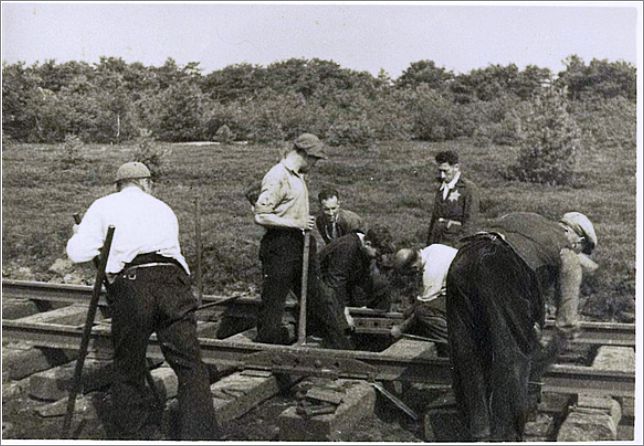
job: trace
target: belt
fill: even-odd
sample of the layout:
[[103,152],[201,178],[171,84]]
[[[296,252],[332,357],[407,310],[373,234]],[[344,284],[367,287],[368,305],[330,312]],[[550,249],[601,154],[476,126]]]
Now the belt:
[[178,267],[175,263],[167,262],[149,262],[151,263],[147,263],[136,265],[130,266],[123,269],[122,272],[129,272],[140,268],[144,268],[158,266],[173,266]]
[[492,241],[502,240],[501,241],[505,242],[505,235],[497,232],[479,232],[463,238],[462,237],[461,242],[468,242],[473,241],[479,239],[484,239]]
[[117,273],[107,273],[106,275],[108,283],[112,284],[118,276],[122,274],[126,274],[135,276],[134,274],[137,269],[150,267],[161,266],[173,266],[179,268],[177,264],[169,262],[148,262],[150,263],[145,263],[137,265],[133,265],[125,268]]
[[450,219],[443,218],[441,217],[437,219],[439,220],[437,221],[441,222],[445,222],[453,224],[461,225],[463,224],[459,221]]

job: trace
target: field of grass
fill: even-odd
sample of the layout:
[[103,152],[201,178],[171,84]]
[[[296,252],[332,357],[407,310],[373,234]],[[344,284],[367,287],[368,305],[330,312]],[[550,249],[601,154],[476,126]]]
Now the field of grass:
[[[330,160],[319,162],[309,181],[312,210],[317,210],[316,195],[323,185],[334,185],[339,189],[344,206],[362,215],[368,224],[381,223],[389,226],[399,245],[420,244],[424,240],[435,189],[433,155],[440,150],[451,148],[460,154],[463,173],[480,187],[482,218],[492,218],[509,211],[534,211],[554,219],[570,209],[586,213],[594,223],[599,242],[593,258],[601,265],[595,276],[583,280],[584,312],[589,317],[605,320],[624,319],[623,311],[632,312],[635,294],[636,206],[636,154],[632,152],[584,153],[579,166],[578,177],[574,187],[558,187],[505,181],[502,172],[515,158],[515,149],[502,146],[478,147],[468,140],[439,143],[381,142],[368,150],[329,148]],[[155,193],[175,210],[179,219],[183,252],[193,269],[196,264],[195,235],[195,199],[201,202],[204,286],[206,294],[233,289],[252,289],[260,284],[259,242],[264,229],[254,224],[250,207],[243,195],[244,187],[254,178],[259,178],[278,160],[281,147],[253,145],[205,145],[173,144],[164,146],[169,150]],[[83,160],[72,167],[62,163],[62,145],[13,144],[2,147],[2,251],[3,277],[11,277],[20,266],[31,268],[38,280],[50,280],[54,275],[47,270],[56,259],[65,257],[64,246],[71,233],[73,212],[84,212],[93,200],[113,190],[112,179],[117,167],[123,162],[131,160],[135,147],[126,145],[88,145],[83,148]],[[83,268],[89,282],[94,279],[90,265]]]

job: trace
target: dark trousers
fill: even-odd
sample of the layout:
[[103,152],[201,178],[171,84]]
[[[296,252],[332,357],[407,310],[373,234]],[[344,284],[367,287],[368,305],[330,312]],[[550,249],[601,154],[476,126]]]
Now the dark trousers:
[[314,328],[318,330],[324,339],[326,347],[336,349],[350,350],[355,349],[344,312],[345,307],[341,304],[335,289],[331,287],[322,279],[319,282],[319,289],[318,300],[315,305],[316,314],[317,316]]
[[451,265],[447,278],[447,318],[453,377],[453,389],[471,436],[473,440],[521,441],[529,409],[528,386],[530,371],[530,358],[539,346],[533,329],[541,299],[535,276],[523,261],[502,241],[477,238],[460,249]]
[[453,224],[448,228],[448,222],[435,221],[431,231],[428,231],[427,244],[428,245],[439,243],[447,245],[452,247],[456,247],[458,242],[463,236],[463,226]]
[[215,416],[210,387],[208,369],[202,361],[196,331],[196,321],[194,313],[197,304],[190,287],[190,278],[180,267],[173,265],[164,265],[124,270],[109,288],[112,313],[112,337],[114,349],[114,378],[112,386],[112,395],[115,425],[124,437],[135,435],[145,423],[148,414],[149,392],[145,385],[146,351],[150,335],[155,331],[165,358],[177,375],[181,439],[216,439],[221,435]]
[[448,335],[445,296],[440,296],[429,302],[419,302],[414,309],[414,315],[416,320],[415,329],[420,335],[439,340],[448,341]]
[[[260,259],[262,263],[263,282],[261,298],[262,302],[257,319],[258,342],[277,344],[287,344],[291,342],[288,330],[282,323],[282,318],[284,314],[286,297],[291,289],[299,299],[301,295],[301,288],[303,257],[303,245],[304,237],[301,231],[295,230],[268,230],[260,242]],[[312,314],[311,308],[317,301],[319,273],[315,239],[310,236],[309,262],[307,288],[307,317]]]

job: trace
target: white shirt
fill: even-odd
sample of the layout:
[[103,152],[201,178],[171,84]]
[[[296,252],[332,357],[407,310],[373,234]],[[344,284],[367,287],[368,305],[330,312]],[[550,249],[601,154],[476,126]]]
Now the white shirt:
[[304,176],[295,170],[294,162],[291,159],[285,158],[269,170],[264,177],[262,181],[261,191],[256,202],[254,210],[255,214],[274,214],[280,217],[293,219],[301,227],[305,227],[308,221],[309,215],[309,208],[308,189]]
[[446,279],[449,268],[457,252],[457,249],[441,244],[433,244],[420,251],[421,260],[423,268],[423,293],[416,298],[422,302],[429,302],[446,293]]
[[178,235],[178,222],[175,214],[167,204],[134,186],[128,186],[122,190],[96,200],[87,210],[77,231],[67,243],[66,250],[69,257],[75,263],[87,262],[97,256],[104,242],[109,225],[113,225],[115,230],[105,272],[113,274],[122,270],[125,264],[131,262],[137,255],[151,252],[176,259],[189,274],[189,268],[180,250]]
[[443,200],[447,199],[450,190],[454,189],[454,188],[456,184],[460,178],[461,174],[459,170],[455,175],[453,179],[448,183],[443,182],[441,185],[440,189],[442,192]]

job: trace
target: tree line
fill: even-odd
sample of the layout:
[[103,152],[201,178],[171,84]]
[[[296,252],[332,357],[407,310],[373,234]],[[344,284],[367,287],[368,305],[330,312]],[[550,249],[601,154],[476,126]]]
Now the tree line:
[[[23,62],[3,65],[3,134],[10,140],[26,142],[60,142],[72,135],[87,143],[119,143],[132,140],[144,133],[162,141],[217,140],[280,141],[291,138],[303,131],[317,133],[330,144],[365,147],[377,140],[412,140],[439,141],[462,137],[473,137],[482,144],[513,144],[520,140],[522,117],[534,112],[546,92],[555,89],[560,92],[566,113],[572,113],[579,123],[588,122],[588,132],[598,132],[589,116],[602,116],[608,120],[634,116],[636,96],[636,68],[630,63],[594,59],[588,64],[574,54],[564,60],[565,69],[555,75],[548,69],[530,65],[521,71],[515,64],[493,65],[458,75],[428,60],[414,62],[395,80],[382,70],[377,76],[344,68],[332,61],[316,59],[288,59],[265,66],[242,63],[204,74],[196,61],[180,66],[171,58],[158,67],[126,62],[121,58],[103,57],[95,64],[73,61],[58,64],[53,60],[27,65]],[[625,136],[606,130],[604,138],[622,139],[621,143],[630,144],[630,126]]]

